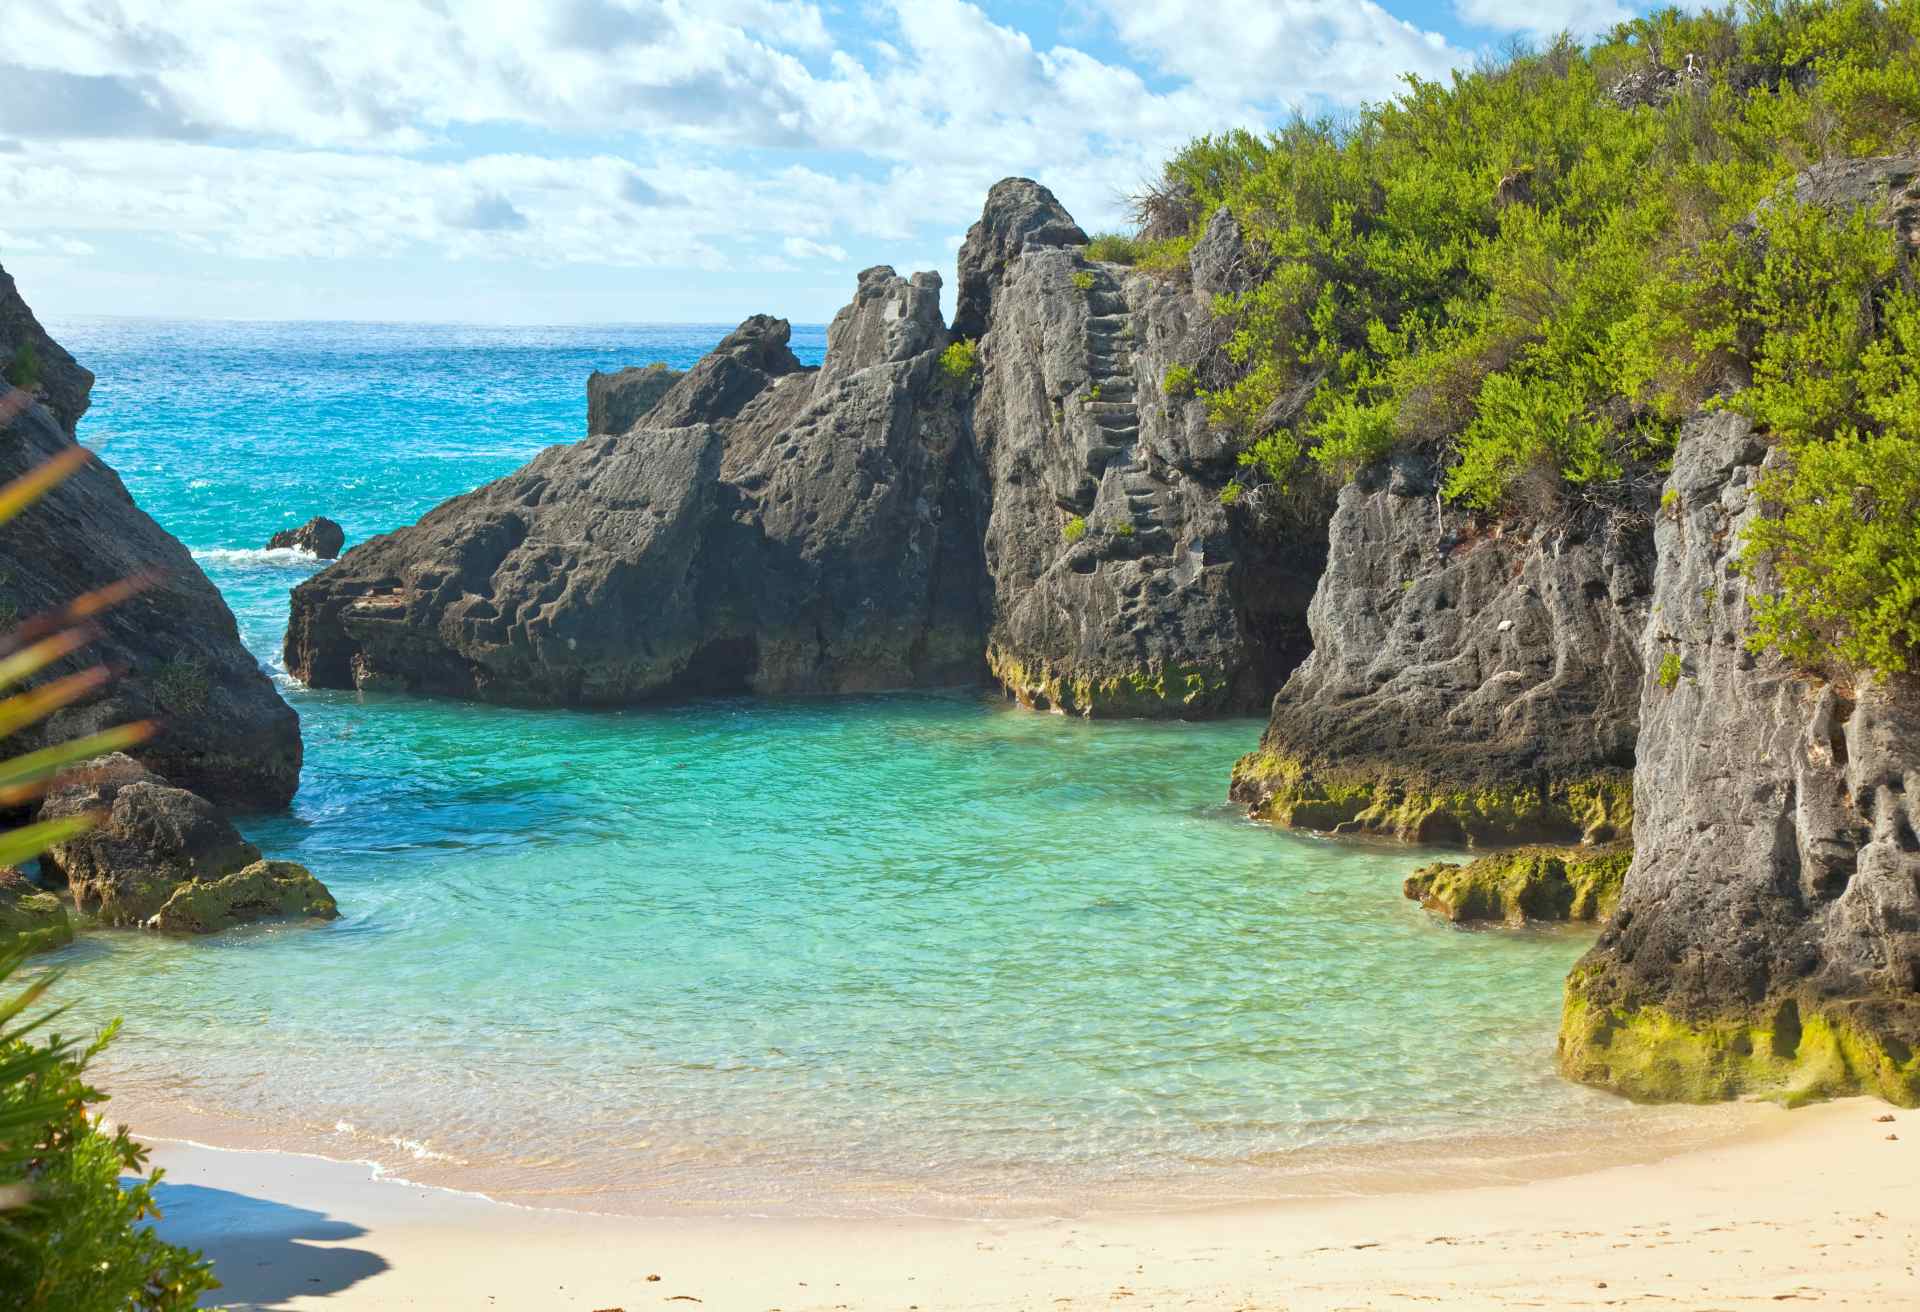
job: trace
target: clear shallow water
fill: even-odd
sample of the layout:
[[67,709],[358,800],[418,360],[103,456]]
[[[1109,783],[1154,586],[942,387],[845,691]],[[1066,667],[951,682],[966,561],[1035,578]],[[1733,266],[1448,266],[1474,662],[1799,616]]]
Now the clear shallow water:
[[[103,447],[142,505],[194,549],[303,718],[307,767],[293,813],[244,825],[270,854],[307,863],[337,894],[345,915],[332,925],[255,928],[194,942],[95,932],[61,955],[84,1017],[128,1016],[106,1071],[124,1104],[268,1143],[379,1161],[412,1177],[530,1200],[637,1211],[689,1206],[816,1213],[1057,1209],[1107,1201],[1287,1194],[1305,1167],[1341,1150],[1390,1164],[1487,1134],[1555,1143],[1569,1123],[1626,1122],[1634,1112],[1552,1076],[1560,980],[1587,940],[1577,933],[1465,933],[1432,921],[1398,893],[1420,853],[1304,840],[1245,823],[1223,800],[1228,767],[1258,737],[1258,724],[1090,724],[1022,713],[979,693],[765,703],[726,701],[608,714],[519,711],[298,689],[277,669],[288,594],[314,562],[255,548],[272,531],[324,511],[360,541],[582,432],[587,370],[660,359],[684,366],[723,334],[722,328],[524,329],[81,321],[53,329],[101,377],[82,437]],[[795,349],[817,361],[823,333],[798,329]]]

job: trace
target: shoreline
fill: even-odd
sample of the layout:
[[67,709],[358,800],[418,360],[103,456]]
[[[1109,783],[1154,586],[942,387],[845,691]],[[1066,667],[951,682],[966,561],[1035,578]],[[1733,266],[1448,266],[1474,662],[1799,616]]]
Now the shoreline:
[[231,1306],[261,1308],[513,1307],[631,1309],[674,1301],[709,1309],[917,1307],[963,1309],[1091,1306],[1320,1309],[1403,1305],[1605,1307],[1656,1299],[1686,1307],[1776,1306],[1783,1301],[1858,1308],[1920,1308],[1920,1113],[1857,1098],[1794,1110],[1758,1105],[1738,1138],[1660,1158],[1523,1183],[1327,1197],[1163,1213],[990,1220],[625,1217],[531,1207],[376,1177],[369,1167],[277,1151],[218,1149],[150,1138],[163,1180],[161,1234],[213,1255]]
[[[241,1115],[115,1089],[109,1081],[108,1119],[127,1125],[140,1141],[214,1152],[288,1157],[366,1171],[372,1183],[437,1191],[521,1210],[644,1221],[1017,1223],[1082,1218],[1160,1217],[1472,1188],[1510,1187],[1557,1181],[1616,1165],[1643,1165],[1738,1143],[1773,1131],[1775,1107],[1759,1102],[1653,1107],[1635,1106],[1610,1095],[1596,1095],[1596,1115],[1537,1126],[1445,1132],[1304,1146],[1238,1161],[1195,1163],[1183,1174],[1147,1171],[1052,1179],[1041,1192],[1034,1174],[1013,1170],[989,1187],[976,1172],[960,1179],[939,1172],[882,1176],[852,1170],[799,1183],[792,1166],[751,1167],[716,1159],[685,1175],[635,1164],[610,1186],[579,1179],[564,1167],[470,1160],[418,1140],[338,1122],[330,1132],[320,1125],[266,1125]],[[743,1181],[757,1181],[762,1188],[744,1193]]]

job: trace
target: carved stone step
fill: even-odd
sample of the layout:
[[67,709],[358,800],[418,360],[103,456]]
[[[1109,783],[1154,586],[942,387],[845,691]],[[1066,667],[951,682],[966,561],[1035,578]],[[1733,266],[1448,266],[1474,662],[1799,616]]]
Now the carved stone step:
[[1092,315],[1088,321],[1089,333],[1122,333],[1131,327],[1130,316],[1125,314]]

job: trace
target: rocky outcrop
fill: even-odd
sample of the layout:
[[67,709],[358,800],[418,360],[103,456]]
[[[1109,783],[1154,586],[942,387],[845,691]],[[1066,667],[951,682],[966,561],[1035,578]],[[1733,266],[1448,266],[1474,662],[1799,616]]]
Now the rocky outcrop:
[[59,897],[36,886],[19,871],[9,867],[0,867],[0,952],[24,948],[29,953],[50,950],[66,945],[73,940],[73,930],[64,905]]
[[1492,853],[1466,864],[1439,862],[1420,868],[1403,882],[1404,896],[1454,923],[1491,922],[1518,925],[1531,921],[1599,921],[1613,913],[1632,854],[1630,844],[1618,843],[1598,848],[1527,847]]
[[804,371],[790,353],[785,322],[756,316],[669,388],[625,432],[546,452],[520,473],[435,509],[415,526],[361,546],[296,591],[286,651],[289,669],[317,686],[403,689],[510,702],[609,704],[707,691],[830,692],[977,682],[989,668],[1026,704],[1085,714],[1199,715],[1262,706],[1304,647],[1304,614],[1320,559],[1315,541],[1278,551],[1220,502],[1234,459],[1183,378],[1218,352],[1212,297],[1247,272],[1233,220],[1218,216],[1181,280],[1087,260],[1084,234],[1043,186],[1018,178],[995,186],[960,255],[959,340],[940,321],[938,276],[869,269],[831,327],[823,367]]
[[88,408],[94,376],[45,332],[18,291],[13,278],[0,267],[0,381],[19,385],[45,407],[68,437],[73,438],[79,421]]
[[[48,671],[53,678],[98,662],[116,671],[116,678],[88,701],[66,708],[8,743],[10,750],[21,751],[139,720],[153,720],[157,731],[136,753],[149,766],[224,807],[284,807],[297,787],[302,754],[298,718],[241,642],[232,612],[184,547],[137,507],[114,472],[96,457],[0,530],[0,632],[23,620],[58,611],[83,596],[130,579],[145,580],[142,592],[94,616],[97,635],[91,645]],[[0,482],[8,481],[73,446],[71,435],[45,406],[31,405],[0,421]],[[77,407],[83,410],[86,373],[81,369]]]
[[1300,828],[1472,845],[1607,842],[1630,833],[1633,811],[1632,772],[1642,670],[1639,647],[1652,585],[1652,533],[1641,512],[1560,509],[1531,532],[1485,523],[1441,506],[1432,461],[1409,453],[1367,471],[1341,491],[1330,531],[1329,561],[1308,615],[1315,649],[1277,695],[1260,748],[1236,765],[1231,792],[1256,817]]
[[973,423],[994,492],[984,547],[996,604],[987,660],[1001,684],[1026,705],[1086,715],[1201,715],[1259,708],[1305,649],[1305,610],[1321,563],[1316,525],[1303,548],[1275,553],[1223,506],[1220,493],[1234,471],[1233,452],[1182,379],[1218,347],[1211,299],[1246,269],[1237,229],[1223,211],[1195,249],[1185,283],[1086,259],[1079,229],[1044,188],[1018,178],[996,185],[961,254],[962,321],[980,324],[983,378]]
[[977,679],[986,617],[979,559],[981,480],[961,403],[937,366],[947,336],[938,316],[938,275],[865,271],[856,298],[831,324],[824,368],[804,370],[788,349],[788,324],[761,315],[747,321],[663,395],[638,428],[546,451],[522,471],[441,506],[413,526],[363,544],[295,591],[287,647],[288,668],[315,686],[404,689],[506,702],[612,704],[700,692],[816,693],[949,684]]
[[1697,1100],[1763,1091],[1792,1099],[1865,1090],[1910,1106],[1920,1102],[1920,743],[1920,685],[1909,674],[1865,684],[1825,681],[1747,648],[1753,590],[1769,586],[1734,567],[1745,529],[1762,510],[1753,493],[1769,451],[1740,416],[1723,412],[1689,422],[1681,440],[1655,529],[1659,554],[1652,615],[1643,639],[1634,857],[1617,914],[1568,981],[1559,1056],[1566,1074],[1641,1098]]
[[274,533],[267,542],[267,549],[293,549],[303,551],[320,559],[329,560],[336,559],[344,546],[345,534],[340,525],[324,516],[316,516],[297,528]]
[[593,371],[587,385],[589,435],[618,435],[636,426],[683,376],[683,372],[655,362],[644,367],[631,367],[612,372]]
[[[77,906],[108,926],[179,928],[203,933],[268,914],[336,915],[331,896],[308,872],[290,863],[270,862],[204,799],[159,777],[118,752],[57,775],[39,811],[40,821],[55,821],[92,813],[100,818],[91,828],[50,848],[41,860],[47,871],[67,885]],[[304,909],[292,912],[268,911],[260,908],[297,905]]]

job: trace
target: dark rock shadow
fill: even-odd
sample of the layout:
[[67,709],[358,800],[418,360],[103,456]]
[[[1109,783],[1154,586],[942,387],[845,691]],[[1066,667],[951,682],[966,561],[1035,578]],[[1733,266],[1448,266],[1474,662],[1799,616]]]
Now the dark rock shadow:
[[321,1296],[336,1293],[387,1269],[390,1263],[371,1251],[330,1245],[367,1234],[364,1227],[315,1211],[221,1189],[162,1181],[154,1191],[164,1216],[153,1227],[167,1241],[199,1249],[211,1259],[223,1287],[203,1298],[203,1305],[262,1311],[283,1307],[295,1296]]

